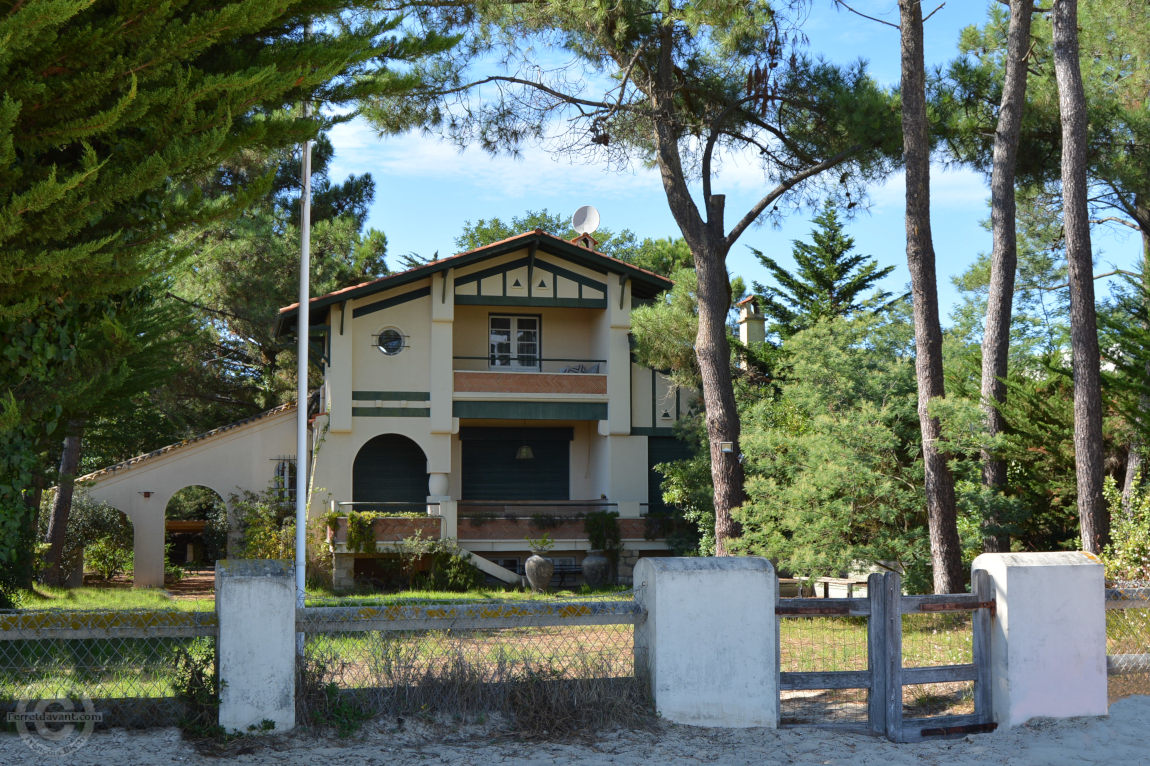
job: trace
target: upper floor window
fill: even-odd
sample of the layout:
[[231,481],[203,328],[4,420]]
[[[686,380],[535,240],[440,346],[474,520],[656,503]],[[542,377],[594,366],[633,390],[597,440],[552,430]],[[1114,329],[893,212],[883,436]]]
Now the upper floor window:
[[504,368],[514,370],[540,370],[540,316],[508,315],[491,315],[489,319],[489,365],[491,369]]

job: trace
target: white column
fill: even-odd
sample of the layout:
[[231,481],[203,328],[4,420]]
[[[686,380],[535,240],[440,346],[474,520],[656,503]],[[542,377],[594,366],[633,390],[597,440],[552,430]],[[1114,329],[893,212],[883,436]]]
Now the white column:
[[635,627],[635,672],[649,682],[658,714],[671,722],[710,727],[777,727],[779,718],[778,694],[779,690],[778,626],[774,608],[777,600],[777,578],[769,560],[753,557],[723,558],[642,558],[634,569],[635,599],[646,610],[646,618]]
[[216,607],[219,623],[217,658],[220,683],[219,725],[226,731],[248,733],[251,726],[262,732],[262,721],[272,721],[276,732],[291,730],[295,724],[295,673],[296,651],[294,565],[287,561],[257,560],[223,560],[216,563]]
[[331,355],[330,364],[325,371],[325,383],[328,390],[330,413],[329,428],[332,433],[348,433],[352,431],[352,379],[355,361],[355,349],[353,341],[353,332],[354,322],[350,305],[344,303],[333,305],[330,310],[330,349]]
[[1105,591],[1103,567],[1095,557],[1081,552],[980,554],[973,562],[973,571],[986,570],[993,584],[996,606],[991,629],[989,653],[993,719],[1003,726],[1017,726],[1034,717],[1098,716],[1107,714]]

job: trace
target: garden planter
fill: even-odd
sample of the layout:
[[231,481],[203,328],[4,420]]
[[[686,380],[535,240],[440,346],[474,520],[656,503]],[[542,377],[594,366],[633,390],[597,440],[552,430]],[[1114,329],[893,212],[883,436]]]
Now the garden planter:
[[548,590],[554,570],[554,561],[536,552],[531,555],[525,562],[525,570],[528,581],[534,591],[544,593]]
[[592,549],[584,558],[582,562],[582,571],[585,582],[590,588],[599,588],[604,586],[610,581],[611,566],[610,561],[602,550]]

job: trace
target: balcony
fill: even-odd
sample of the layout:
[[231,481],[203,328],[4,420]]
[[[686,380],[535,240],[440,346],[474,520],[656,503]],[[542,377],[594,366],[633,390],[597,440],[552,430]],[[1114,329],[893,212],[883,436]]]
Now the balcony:
[[582,396],[607,396],[606,359],[549,358],[533,356],[528,358],[486,356],[453,356],[454,392],[461,393],[548,394]]

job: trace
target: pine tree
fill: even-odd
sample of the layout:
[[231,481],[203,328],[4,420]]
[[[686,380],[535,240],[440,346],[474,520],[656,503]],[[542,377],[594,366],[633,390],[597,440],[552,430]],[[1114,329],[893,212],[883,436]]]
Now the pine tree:
[[855,239],[845,234],[835,206],[828,200],[822,210],[812,221],[811,242],[793,241],[792,256],[796,263],[796,270],[792,272],[781,266],[772,258],[756,248],[750,248],[761,264],[770,272],[777,286],[753,283],[755,292],[762,298],[762,311],[772,323],[771,329],[784,339],[824,319],[854,316],[865,311],[879,311],[892,305],[891,294],[880,289],[865,297],[875,284],[893,271],[893,266],[880,268],[872,256],[852,252]]
[[[412,77],[390,72],[388,62],[443,50],[452,41],[433,36],[420,41],[398,30],[402,18],[360,0],[306,0],[291,5],[262,0],[224,2],[151,3],[146,0],[32,0],[0,4],[0,258],[0,337],[6,360],[0,371],[0,570],[0,580],[13,573],[10,564],[27,556],[27,533],[45,479],[45,455],[64,414],[78,335],[103,299],[125,294],[168,265],[159,255],[184,226],[244,207],[250,189],[217,200],[197,193],[193,181],[246,149],[273,150],[315,135],[324,118],[269,119],[303,100],[338,106],[372,94],[395,93],[412,85]],[[14,580],[0,581],[0,602]]]

